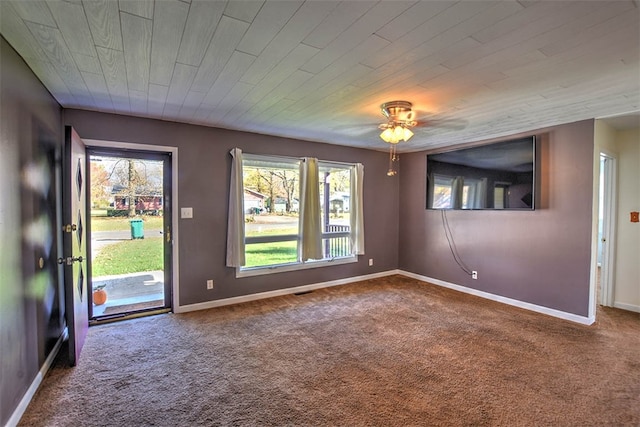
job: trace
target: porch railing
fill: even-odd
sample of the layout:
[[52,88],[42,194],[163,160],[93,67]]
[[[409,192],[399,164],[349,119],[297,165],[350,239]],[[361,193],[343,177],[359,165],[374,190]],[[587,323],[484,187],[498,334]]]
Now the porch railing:
[[350,230],[350,226],[346,225],[327,224],[325,227],[325,233],[323,234],[325,258],[331,258],[347,256],[351,255],[350,239],[349,234]]

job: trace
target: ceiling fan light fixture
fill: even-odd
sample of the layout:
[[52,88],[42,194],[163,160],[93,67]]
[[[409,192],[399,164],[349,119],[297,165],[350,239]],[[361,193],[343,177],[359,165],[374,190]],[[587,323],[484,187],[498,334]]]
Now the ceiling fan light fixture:
[[387,143],[396,144],[400,141],[399,140],[396,135],[394,128],[390,127],[388,127],[380,134],[380,138]]
[[414,134],[410,129],[404,126],[402,126],[402,140],[404,141],[408,141]]
[[405,126],[394,124],[385,129],[380,135],[380,138],[384,141],[391,144],[396,144],[402,141],[407,141],[413,136],[413,132]]
[[397,141],[401,141],[404,140],[404,135],[403,128],[400,126],[395,126],[393,130],[394,136],[394,137]]

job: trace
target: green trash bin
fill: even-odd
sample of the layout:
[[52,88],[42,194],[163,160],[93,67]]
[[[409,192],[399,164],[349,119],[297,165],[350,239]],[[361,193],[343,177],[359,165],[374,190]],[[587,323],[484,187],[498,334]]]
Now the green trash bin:
[[144,239],[144,235],[143,222],[141,219],[132,219],[130,220],[131,232],[131,238],[134,239]]

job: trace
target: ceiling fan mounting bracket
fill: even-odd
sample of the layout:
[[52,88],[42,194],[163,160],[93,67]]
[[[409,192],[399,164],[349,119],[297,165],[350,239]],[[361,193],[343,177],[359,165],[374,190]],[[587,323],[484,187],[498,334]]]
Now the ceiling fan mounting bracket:
[[412,103],[407,101],[392,101],[381,104],[381,110],[383,115],[388,118],[390,122],[407,123],[413,121],[414,114],[412,110]]

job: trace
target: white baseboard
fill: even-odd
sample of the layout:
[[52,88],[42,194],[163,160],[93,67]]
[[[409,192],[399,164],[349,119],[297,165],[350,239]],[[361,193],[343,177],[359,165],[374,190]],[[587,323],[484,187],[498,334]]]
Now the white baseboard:
[[63,342],[68,336],[68,330],[66,327],[46,359],[46,360],[18,405],[9,419],[5,427],[15,427],[18,423],[26,410],[33,397],[37,391],[42,381],[52,365],[54,360],[58,353]]
[[309,291],[361,281],[383,277],[400,273],[398,269],[388,271],[330,281],[271,291],[211,301],[174,307],[174,313],[182,313],[224,306],[280,296]]
[[533,304],[486,292],[447,282],[441,280],[420,275],[400,270],[398,273],[412,278],[465,293],[473,295],[521,308],[540,313],[567,320],[585,325],[592,325],[595,321],[595,317],[591,316],[587,317],[565,312],[550,308]]
[[472,295],[555,317],[586,325],[591,325],[596,321],[594,316],[587,317],[561,311],[509,298],[470,288],[402,270],[396,269],[367,275],[351,277],[342,279],[259,293],[181,306],[173,308],[175,313],[182,313],[224,306],[297,293],[346,284],[398,274]]
[[618,302],[614,302],[613,307],[621,309],[640,313],[640,306],[624,303]]

